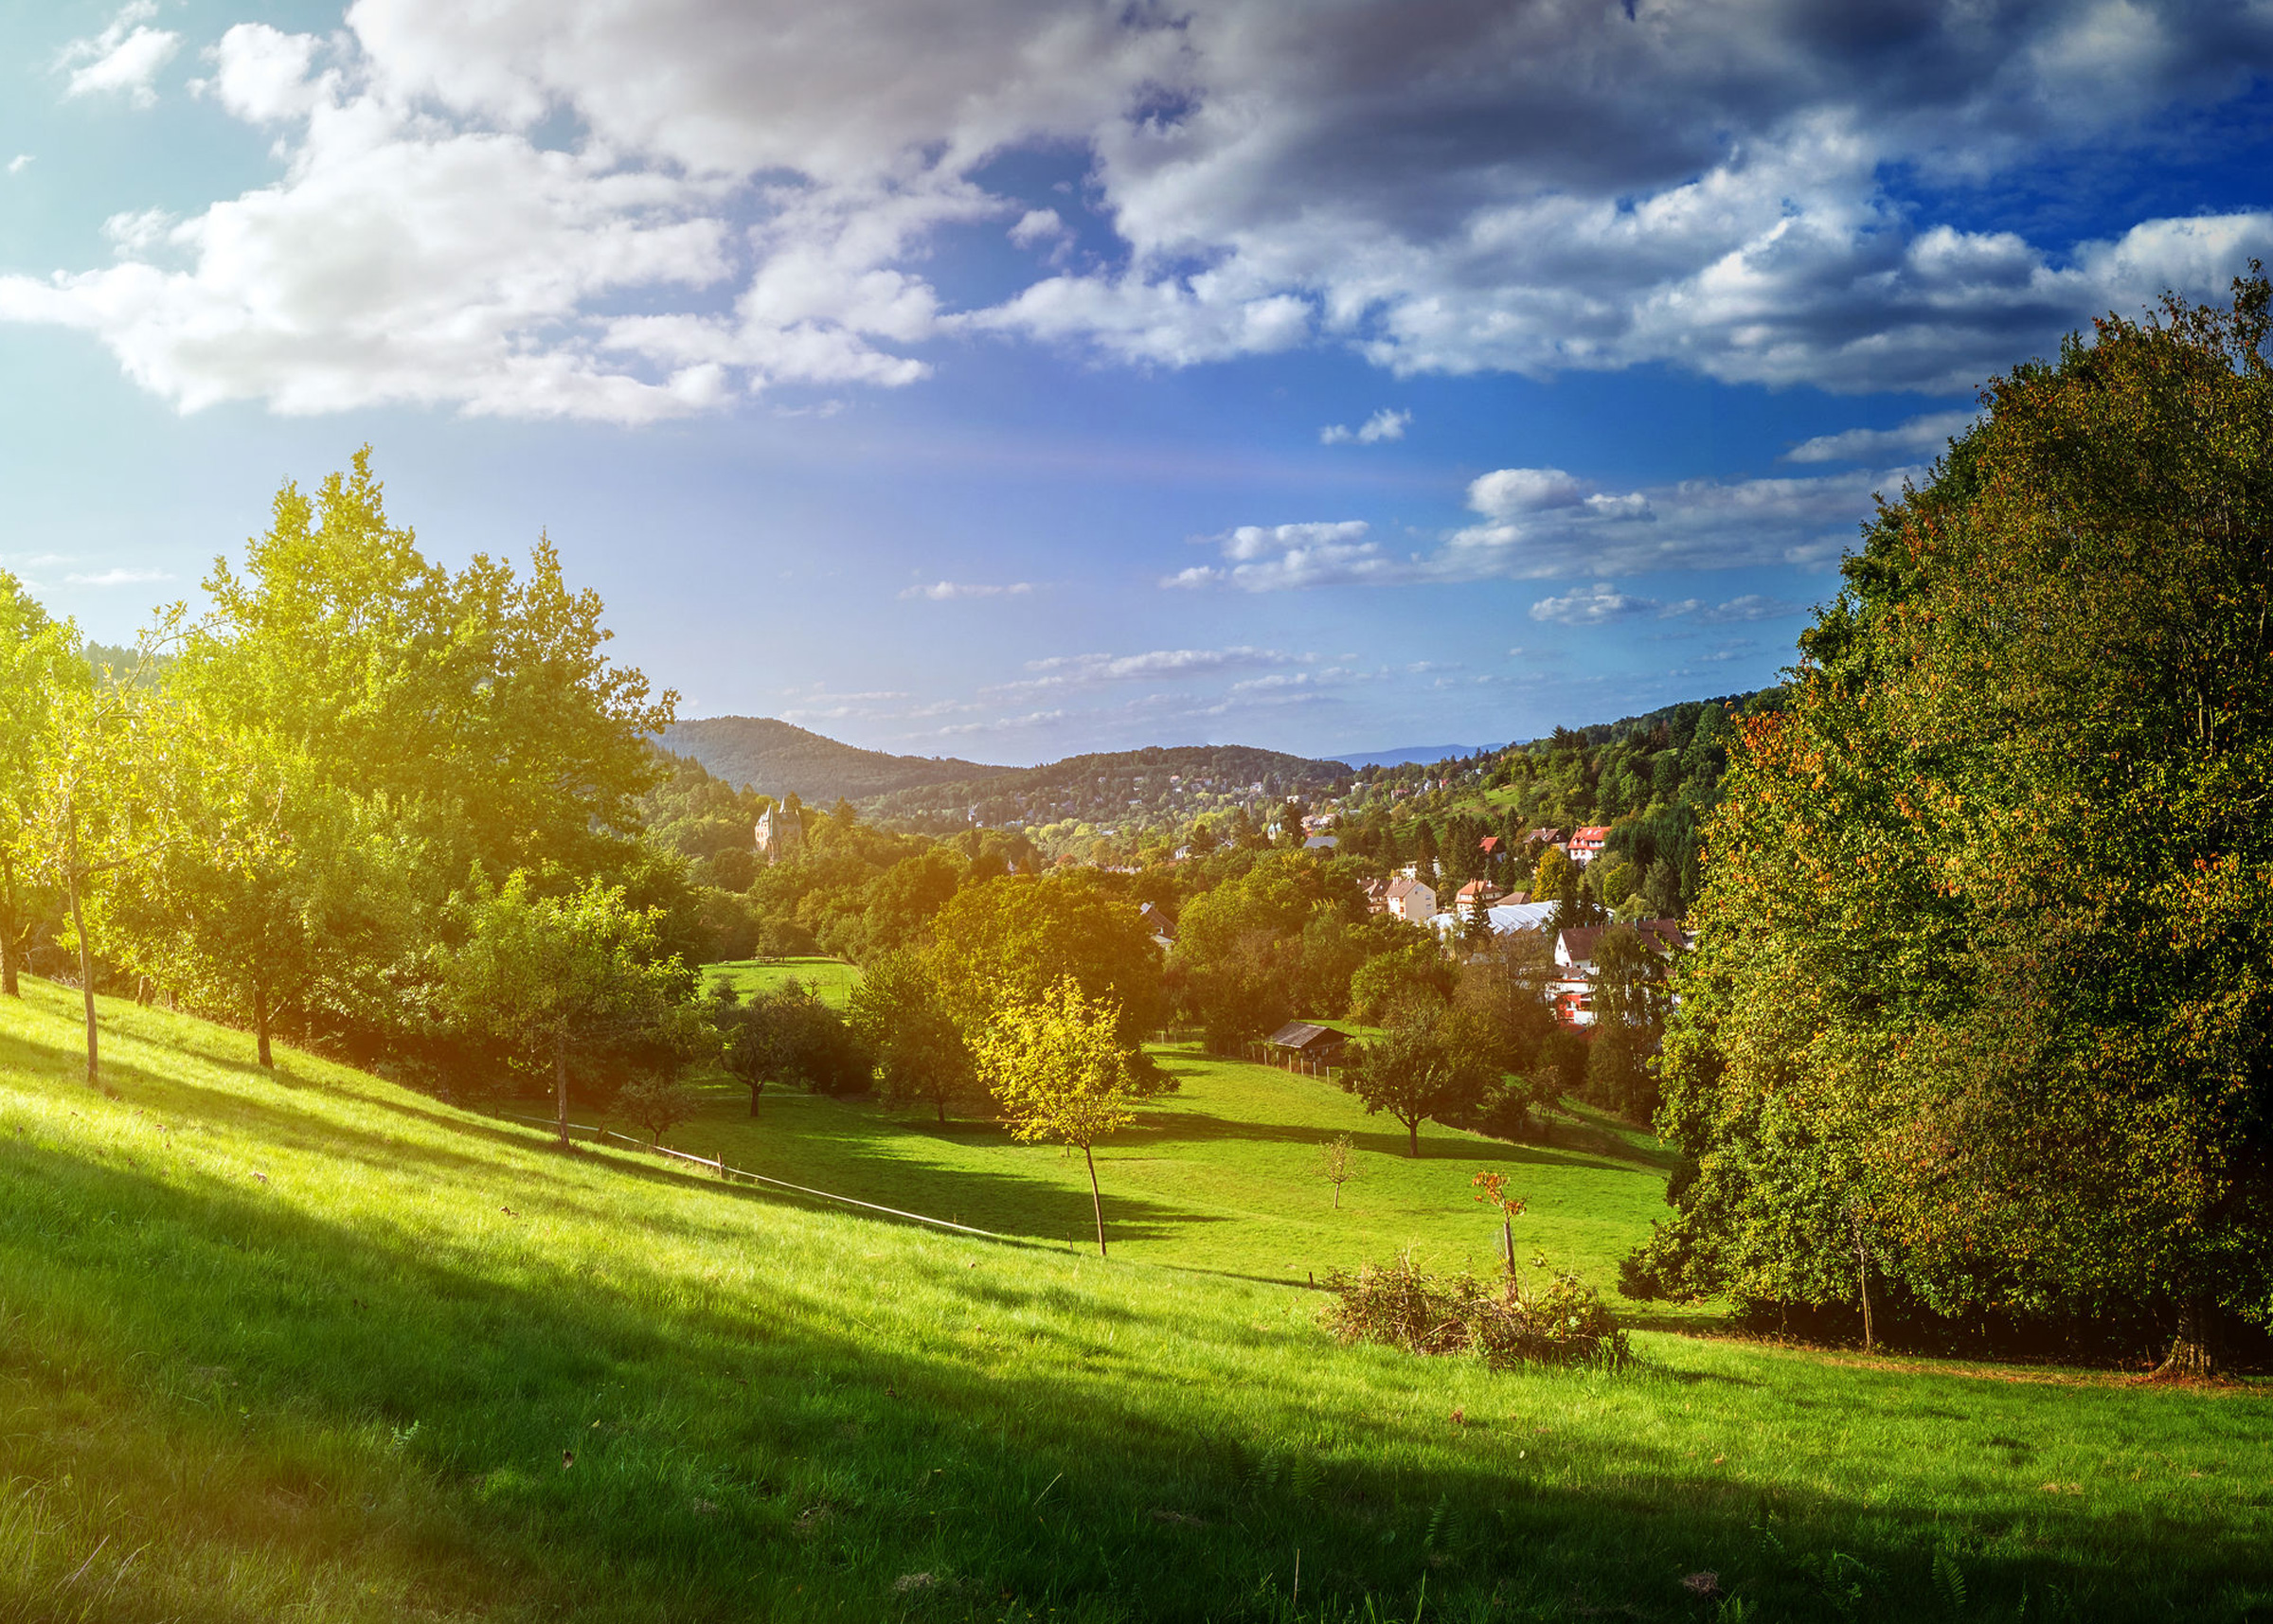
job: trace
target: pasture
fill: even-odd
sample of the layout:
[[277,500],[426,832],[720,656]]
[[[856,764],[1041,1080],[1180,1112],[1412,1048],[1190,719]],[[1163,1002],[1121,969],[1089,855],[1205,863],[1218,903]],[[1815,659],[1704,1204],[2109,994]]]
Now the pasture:
[[707,988],[719,976],[728,981],[744,1000],[755,991],[771,990],[793,977],[815,992],[821,1002],[841,1011],[847,1008],[852,989],[859,984],[860,971],[843,960],[825,956],[794,956],[789,957],[715,962],[702,967],[702,984]]
[[[1294,1170],[1338,1100],[1307,1080],[1191,1064],[1185,1089],[1106,1164],[1126,1247],[1107,1263],[1051,1234],[1064,1176],[1049,1157],[824,1100],[767,1101],[755,1127],[728,1107],[686,1131],[776,1140],[808,1183],[841,1185],[871,1159],[897,1204],[1027,1231],[1026,1241],[975,1241],[772,1198],[629,1152],[578,1148],[286,1048],[263,1075],[243,1034],[130,1004],[103,1004],[109,1093],[79,1083],[75,993],[33,979],[0,1019],[0,1618],[26,1620],[1357,1620],[2257,1617],[2273,1606],[2273,1417],[2261,1385],[2171,1390],[2085,1372],[1863,1359],[1644,1330],[1638,1369],[1505,1374],[1329,1341],[1291,1267],[1339,1244],[1325,1196]],[[1407,1238],[1447,1259],[1487,1249],[1462,1177],[1482,1152],[1434,1140],[1418,1165],[1375,1149],[1345,1200],[1352,1256]],[[1602,1129],[1559,1164],[1498,1149],[1540,1195],[1537,1228],[1598,1268],[1646,1212],[1647,1150]]]

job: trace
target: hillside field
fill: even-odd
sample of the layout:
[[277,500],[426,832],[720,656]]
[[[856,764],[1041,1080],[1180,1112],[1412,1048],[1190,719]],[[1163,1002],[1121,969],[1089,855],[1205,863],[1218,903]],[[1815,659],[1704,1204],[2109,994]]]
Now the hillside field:
[[[544,1135],[287,1049],[264,1076],[243,1034],[127,1004],[104,1004],[108,1093],[80,1083],[76,993],[34,980],[0,1017],[0,1618],[28,1620],[1387,1619],[2243,1618],[2272,1609],[2273,1446],[2264,1387],[2174,1390],[2083,1372],[1863,1359],[1644,1330],[1637,1369],[1502,1375],[1328,1340],[1317,1294],[1283,1281],[1309,1256],[1482,1252],[1463,1174],[1484,1155],[1511,1162],[1537,1195],[1536,1235],[1599,1269],[1648,1212],[1649,1150],[1600,1126],[1558,1156],[1433,1139],[1419,1165],[1372,1148],[1337,1217],[1294,1162],[1349,1103],[1315,1080],[1170,1055],[1186,1086],[1102,1162],[1123,1251],[1103,1263],[1051,1232],[1070,1170],[977,1133],[924,1131],[857,1104],[768,1098],[754,1127],[726,1094],[682,1139],[711,1133],[832,1187],[865,1175],[904,1205],[1030,1233],[1029,1242],[979,1241],[779,1200],[623,1151],[550,1149]],[[1680,1579],[1709,1571],[1723,1595],[1698,1597]]]

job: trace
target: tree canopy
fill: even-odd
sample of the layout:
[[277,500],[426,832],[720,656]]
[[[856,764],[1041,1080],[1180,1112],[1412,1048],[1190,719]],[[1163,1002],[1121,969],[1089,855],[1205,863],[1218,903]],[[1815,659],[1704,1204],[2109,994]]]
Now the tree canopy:
[[2073,1324],[2082,1315],[2147,1316],[2176,1331],[2178,1364],[2197,1365],[2218,1315],[2273,1311],[2273,374],[2267,366],[2268,285],[2261,273],[2237,282],[2228,309],[2170,301],[2142,322],[2113,317],[1985,388],[1985,417],[1869,525],[1839,598],[1809,631],[1790,708],[1745,719],[1710,827],[1699,950],[1678,982],[1683,1006],[1668,1040],[1663,1127],[1690,1159],[1674,1185],[1677,1217],[1637,1261],[1662,1283],[1800,1306],[1856,1301],[1867,1286],[1919,1312]]

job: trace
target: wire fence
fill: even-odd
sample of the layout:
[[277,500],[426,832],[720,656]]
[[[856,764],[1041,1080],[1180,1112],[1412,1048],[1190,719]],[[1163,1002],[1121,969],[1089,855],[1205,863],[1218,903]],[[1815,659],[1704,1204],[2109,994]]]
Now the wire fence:
[[[691,1164],[725,1181],[742,1180],[756,1185],[895,1218],[971,1237],[1022,1246],[1035,1244],[1029,1240],[797,1185],[725,1165],[722,1156],[707,1158],[648,1142],[598,1126],[570,1122],[565,1125],[573,1133],[588,1133],[595,1145],[610,1139],[639,1151]],[[562,1125],[557,1117],[542,1117],[514,1113],[495,1113],[505,1119],[542,1126],[557,1132]]]

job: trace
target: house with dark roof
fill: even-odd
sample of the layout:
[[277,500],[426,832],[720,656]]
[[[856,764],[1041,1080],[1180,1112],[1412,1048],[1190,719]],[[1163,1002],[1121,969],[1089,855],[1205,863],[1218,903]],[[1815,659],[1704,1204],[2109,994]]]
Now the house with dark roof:
[[1691,938],[1675,919],[1650,919],[1628,925],[1575,927],[1558,931],[1554,951],[1556,977],[1548,985],[1557,1017],[1566,1027],[1583,1028],[1594,1023],[1592,1001],[1596,972],[1594,960],[1602,941],[1612,930],[1630,929],[1639,935],[1644,943],[1668,959],[1690,947]]
[[1347,1036],[1335,1029],[1312,1023],[1294,1021],[1283,1026],[1263,1041],[1271,1060],[1281,1062],[1299,1062],[1305,1066],[1341,1065],[1344,1062],[1349,1043]]

